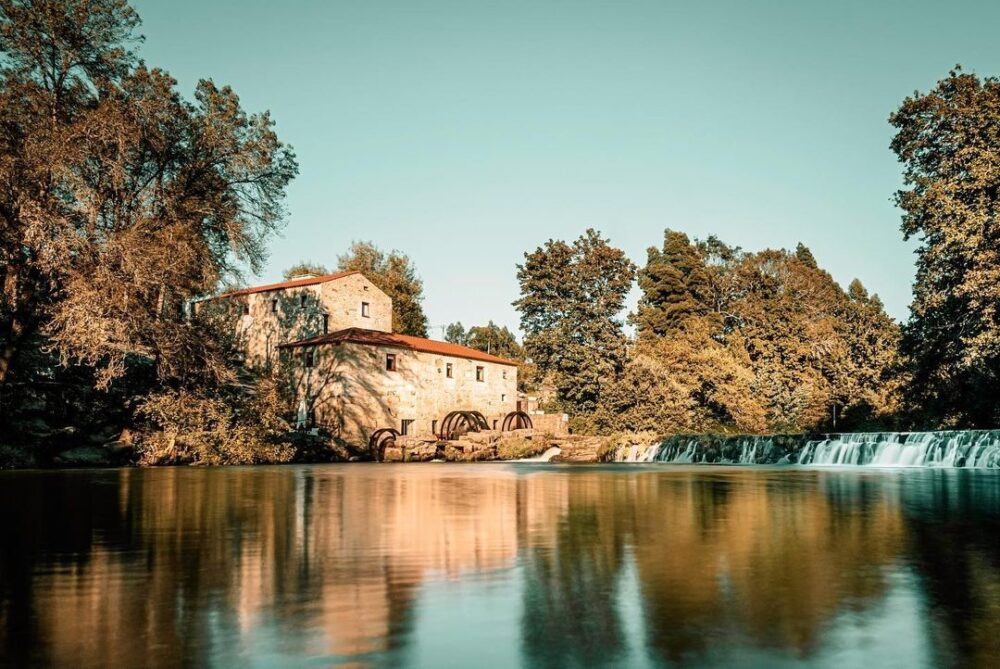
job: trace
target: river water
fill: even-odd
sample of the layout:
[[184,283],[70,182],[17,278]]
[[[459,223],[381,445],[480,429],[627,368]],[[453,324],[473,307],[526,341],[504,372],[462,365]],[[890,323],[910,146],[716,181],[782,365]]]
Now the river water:
[[143,666],[296,667],[659,667],[663,666],[830,667],[998,666],[1000,662],[1000,471],[952,469],[832,469],[651,465],[568,466],[528,464],[334,465],[207,469],[183,468],[0,473],[0,503],[5,511],[0,548],[0,666],[139,667]]

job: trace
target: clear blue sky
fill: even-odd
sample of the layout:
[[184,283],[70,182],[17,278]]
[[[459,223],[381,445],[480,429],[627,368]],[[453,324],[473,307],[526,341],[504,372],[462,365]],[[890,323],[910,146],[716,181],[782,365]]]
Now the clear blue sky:
[[905,318],[913,273],[913,245],[903,243],[891,195],[900,183],[900,169],[888,147],[892,133],[886,119],[907,94],[930,87],[956,63],[981,74],[1000,74],[1000,2],[768,2],[572,1],[462,2],[141,0],[144,59],[173,73],[188,96],[201,76],[234,87],[248,110],[271,109],[281,138],[295,147],[302,172],[289,191],[287,229],[273,245],[266,281],[300,258],[330,264],[356,238],[409,253],[425,282],[425,307],[432,326],[452,322],[517,324],[515,263],[548,238],[575,238],[587,227],[596,227],[640,264],[667,226],[700,238],[712,234],[745,248],[787,247],[803,241],[844,286],[855,276],[883,297],[891,316]]

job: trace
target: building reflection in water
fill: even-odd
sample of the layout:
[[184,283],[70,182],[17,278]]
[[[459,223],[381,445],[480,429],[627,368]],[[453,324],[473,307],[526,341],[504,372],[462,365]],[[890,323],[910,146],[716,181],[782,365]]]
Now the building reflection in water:
[[[900,582],[912,589],[927,662],[976,665],[1000,658],[1000,491],[989,474],[920,471],[898,474],[820,471],[634,467],[565,469],[515,466],[357,466],[6,473],[0,477],[0,504],[12,510],[0,550],[0,664],[71,665],[79,667],[241,663],[280,664],[308,658],[357,667],[405,663],[418,643],[422,593],[435,584],[463,583],[472,588],[493,588],[515,616],[497,616],[491,638],[516,647],[524,664],[555,667],[718,660],[752,650],[759,657],[824,660],[838,621],[892,616],[885,603]],[[461,629],[439,629],[441,646],[458,650],[465,640]],[[639,610],[638,624],[622,612]]]

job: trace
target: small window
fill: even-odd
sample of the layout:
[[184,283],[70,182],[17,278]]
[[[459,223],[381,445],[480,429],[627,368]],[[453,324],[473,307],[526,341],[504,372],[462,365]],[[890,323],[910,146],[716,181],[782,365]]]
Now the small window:
[[314,367],[315,358],[314,351],[310,349],[306,351],[305,356],[305,367],[310,368]]
[[328,335],[329,331],[329,322],[330,318],[329,314],[323,314],[323,333]]
[[432,434],[437,435],[437,428],[438,422],[435,418],[435,420],[432,420],[432,428],[431,430]]
[[397,371],[397,358],[396,354],[386,354],[386,371]]
[[278,310],[278,299],[274,297],[271,301],[271,312],[275,314]]
[[245,315],[249,315],[250,313],[250,307],[248,303],[244,303],[243,306],[243,314]]
[[407,435],[410,433],[414,419],[403,419],[401,422],[401,429],[400,431],[401,435]]
[[370,306],[368,302],[362,302],[361,307],[361,313],[362,317],[370,317]]
[[485,375],[485,371],[483,366],[476,366],[476,381],[480,382],[484,381]]
[[507,396],[506,394],[502,394],[501,396],[501,400],[502,402],[506,402],[507,398]]
[[493,428],[492,428],[495,432],[498,428],[498,420],[494,420],[493,423]]
[[447,363],[446,366],[446,377],[449,378],[453,378],[453,364],[451,363]]
[[300,305],[299,305],[301,309],[305,309],[307,302],[307,296],[306,294],[302,294],[301,296],[300,294]]

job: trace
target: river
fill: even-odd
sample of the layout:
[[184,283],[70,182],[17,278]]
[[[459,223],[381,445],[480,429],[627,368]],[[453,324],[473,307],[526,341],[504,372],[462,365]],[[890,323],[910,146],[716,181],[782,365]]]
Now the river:
[[526,464],[327,465],[241,468],[184,468],[0,472],[0,501],[6,514],[0,551],[0,665],[73,667],[210,666],[476,667],[851,667],[996,666],[1000,660],[1000,471],[960,469],[813,469],[795,466],[629,465],[577,466]]

